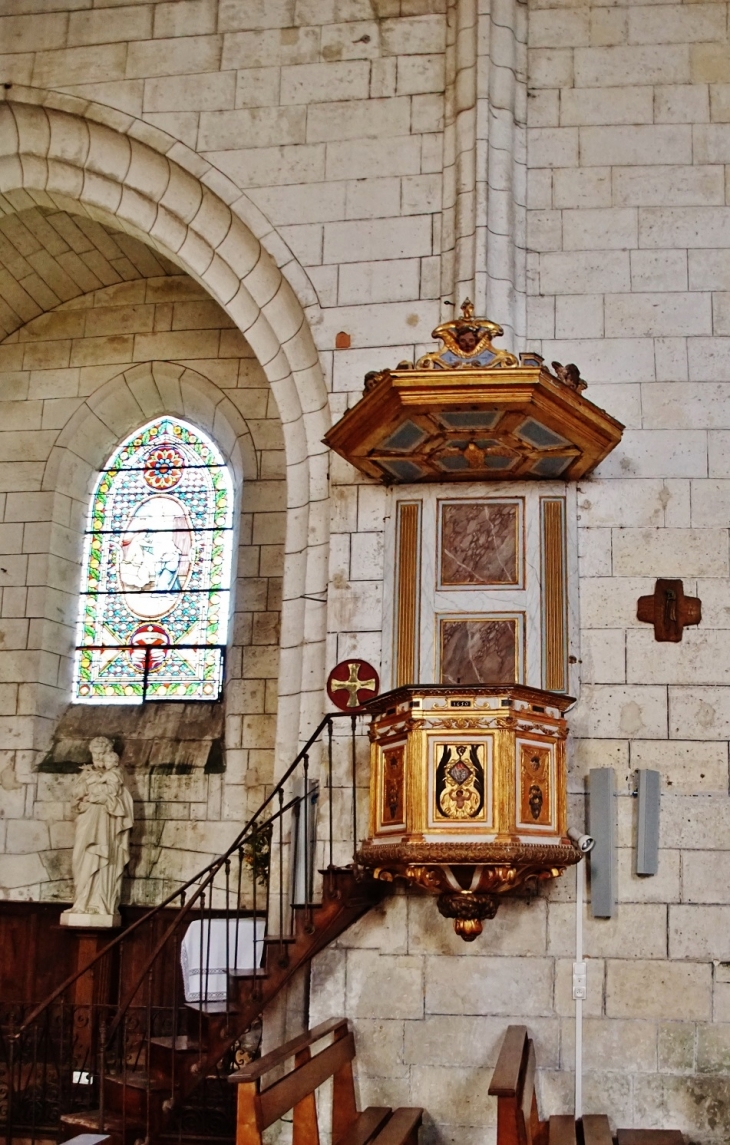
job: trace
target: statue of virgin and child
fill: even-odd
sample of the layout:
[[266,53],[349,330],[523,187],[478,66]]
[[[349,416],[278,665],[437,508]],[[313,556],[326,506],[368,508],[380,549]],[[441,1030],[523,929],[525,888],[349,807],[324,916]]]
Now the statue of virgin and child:
[[77,778],[73,804],[77,813],[72,861],[75,897],[72,907],[61,915],[61,925],[75,927],[114,927],[120,925],[119,905],[123,872],[129,858],[129,841],[133,820],[133,799],[125,784],[117,753],[108,737],[96,737],[90,743],[91,763],[85,766]]

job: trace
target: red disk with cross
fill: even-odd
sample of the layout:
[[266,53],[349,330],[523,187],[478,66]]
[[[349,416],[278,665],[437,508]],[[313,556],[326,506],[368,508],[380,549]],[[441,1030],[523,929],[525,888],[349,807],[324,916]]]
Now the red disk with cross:
[[379,689],[379,677],[375,669],[366,661],[355,657],[341,662],[330,672],[327,682],[327,692],[330,700],[339,710],[357,712],[367,700],[377,696]]

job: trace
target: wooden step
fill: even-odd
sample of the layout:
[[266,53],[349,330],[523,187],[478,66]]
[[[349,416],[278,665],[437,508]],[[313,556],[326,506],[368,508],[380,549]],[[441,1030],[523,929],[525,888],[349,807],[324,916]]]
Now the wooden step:
[[178,1035],[173,1046],[173,1040],[171,1036],[154,1037],[150,1039],[150,1044],[164,1049],[170,1051],[174,1049],[175,1052],[185,1053],[186,1052],[197,1053],[199,1049],[199,1044],[191,1039],[190,1035]]
[[238,1013],[238,1008],[235,1002],[215,1001],[201,1003],[199,1002],[189,1002],[185,1001],[185,1006],[189,1009],[201,1014],[218,1016],[227,1014],[232,1015]]
[[172,1037],[151,1038],[148,1059],[148,1064],[151,1075],[171,1089],[173,1073],[176,1089],[180,1084],[181,1078],[190,1076],[191,1063],[207,1054],[207,1045],[205,1040],[202,1044],[186,1035],[176,1037],[174,1049]]
[[156,1090],[164,1088],[164,1083],[156,1079],[149,1080],[147,1074],[137,1070],[135,1071],[130,1071],[125,1075],[110,1074],[105,1077],[105,1083],[114,1087],[125,1087],[137,1090]]
[[[75,1112],[61,1115],[60,1119],[62,1126],[73,1127],[74,1131],[82,1130],[97,1134],[102,1132],[100,1125],[100,1109]],[[122,1119],[118,1115],[104,1112],[104,1132],[112,1132],[122,1127]]]
[[136,1122],[130,1117],[123,1118],[118,1114],[105,1112],[103,1130],[100,1125],[100,1109],[66,1114],[60,1116],[59,1142],[65,1142],[78,1135],[87,1133],[102,1134],[112,1137],[112,1142],[118,1145],[132,1145],[136,1140],[145,1136],[144,1122]]
[[122,1112],[136,1121],[145,1122],[147,1114],[148,1093],[152,1109],[161,1104],[161,1095],[169,1092],[170,1084],[161,1079],[149,1081],[147,1075],[136,1072],[125,1077],[113,1075],[105,1076],[104,1083],[105,1111],[121,1116]]

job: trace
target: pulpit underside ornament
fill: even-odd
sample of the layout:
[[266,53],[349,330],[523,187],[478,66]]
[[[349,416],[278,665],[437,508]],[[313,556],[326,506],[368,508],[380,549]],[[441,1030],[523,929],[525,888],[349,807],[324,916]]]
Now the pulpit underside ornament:
[[579,479],[594,469],[620,440],[624,426],[581,395],[586,386],[576,366],[553,362],[553,373],[537,353],[522,353],[519,357],[492,344],[504,332],[498,324],[475,316],[469,300],[462,305],[463,317],[438,325],[432,335],[443,343],[439,351],[424,355],[414,364],[402,361],[395,370],[374,371],[366,375],[364,397],[326,434],[325,443],[365,474],[389,484],[427,482],[521,479]]

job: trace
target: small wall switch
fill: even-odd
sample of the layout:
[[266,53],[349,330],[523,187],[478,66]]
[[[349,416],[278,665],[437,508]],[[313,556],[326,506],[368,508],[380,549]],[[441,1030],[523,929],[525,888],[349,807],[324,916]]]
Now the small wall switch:
[[587,965],[584,960],[579,962],[573,962],[572,994],[573,1000],[585,1000],[587,997]]

